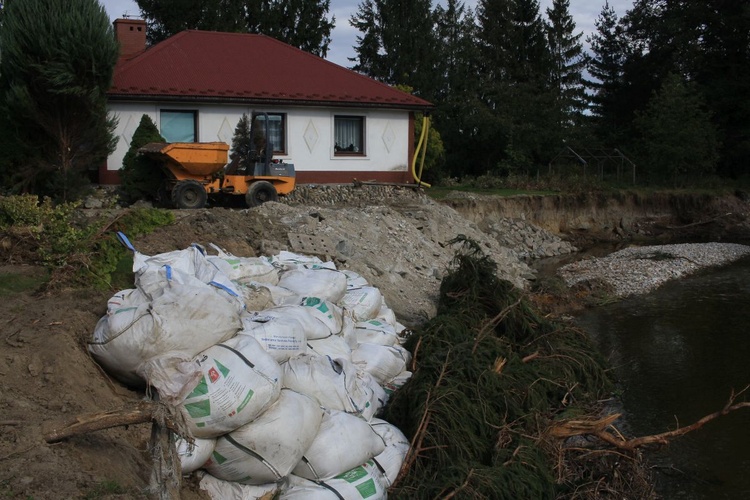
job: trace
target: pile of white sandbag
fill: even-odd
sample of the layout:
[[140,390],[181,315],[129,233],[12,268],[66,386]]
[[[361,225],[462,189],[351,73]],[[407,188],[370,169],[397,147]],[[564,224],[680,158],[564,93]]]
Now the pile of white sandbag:
[[386,491],[399,472],[409,446],[401,430],[377,417],[392,392],[409,380],[410,353],[402,347],[404,329],[378,291],[361,276],[314,257],[285,252],[272,257],[237,258],[212,245],[214,256],[197,244],[183,250],[151,256],[142,255],[120,234],[121,240],[134,252],[135,288],[118,292],[107,302],[107,314],[98,322],[88,349],[96,361],[123,383],[155,388],[160,398],[183,408],[193,439],[176,442],[184,473],[199,471],[202,487],[215,499],[253,499],[273,492],[283,499],[385,499]]

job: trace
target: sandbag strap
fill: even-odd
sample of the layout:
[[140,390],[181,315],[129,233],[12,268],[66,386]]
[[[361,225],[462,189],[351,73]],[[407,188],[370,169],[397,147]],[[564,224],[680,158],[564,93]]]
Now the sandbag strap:
[[223,436],[223,437],[232,444],[239,449],[245,453],[260,461],[264,465],[276,476],[277,481],[283,478],[282,477],[278,470],[269,462],[266,459],[256,452],[246,447],[240,443],[235,440],[231,435],[227,434]]
[[121,244],[122,244],[127,248],[133,252],[135,253],[136,251],[134,247],[124,233],[117,231],[116,235]]

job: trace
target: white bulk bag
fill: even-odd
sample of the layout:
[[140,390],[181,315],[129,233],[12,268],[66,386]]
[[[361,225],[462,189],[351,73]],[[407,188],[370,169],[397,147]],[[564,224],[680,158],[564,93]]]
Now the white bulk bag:
[[307,352],[312,355],[319,356],[327,356],[333,359],[341,358],[351,362],[351,356],[352,350],[351,348],[343,337],[336,335],[332,335],[327,338],[307,341]]
[[274,494],[286,485],[283,483],[269,483],[261,485],[247,485],[235,482],[224,481],[209,474],[203,471],[199,471],[197,475],[200,479],[199,488],[207,493],[212,500],[266,500],[274,498]]
[[387,498],[386,482],[385,477],[374,462],[370,460],[331,479],[317,483],[310,480],[293,475],[288,476],[288,487],[281,492],[278,500],[383,500]]
[[352,351],[352,361],[358,368],[371,374],[381,385],[389,381],[405,370],[407,365],[411,359],[411,355],[407,350],[400,346],[388,346],[366,343],[361,343],[356,349]]
[[390,346],[397,344],[399,342],[399,338],[394,327],[387,323],[378,319],[372,319],[367,321],[362,321],[355,324],[355,333],[358,343],[366,343]]
[[263,256],[259,257],[238,257],[221,249],[213,244],[209,245],[218,252],[218,256],[206,256],[209,261],[218,265],[232,281],[243,284],[252,282],[265,283],[277,285],[279,277],[279,269],[272,264],[269,258]]
[[180,461],[183,474],[188,474],[201,468],[210,457],[214,449],[216,441],[215,439],[206,439],[194,438],[192,443],[179,437],[175,442],[175,447]]
[[253,313],[248,317],[253,321],[269,321],[273,318],[292,318],[298,321],[302,325],[305,335],[308,340],[324,338],[332,335],[330,328],[321,321],[316,318],[312,308],[299,305],[286,305],[274,307]]
[[[142,384],[142,380],[137,374],[138,365],[154,357],[173,351],[178,351],[192,356],[209,347],[232,337],[241,329],[241,321],[236,307],[207,287],[171,286],[151,302],[131,306],[124,304],[121,311],[111,311],[98,322],[88,348],[94,359],[116,378],[127,383]],[[143,297],[132,292],[128,297]]]
[[382,294],[376,287],[366,286],[356,289],[349,289],[338,303],[348,311],[356,321],[366,321],[375,318],[381,309],[382,301]]
[[211,459],[206,463],[205,468],[211,474],[221,479],[249,484],[262,484],[277,481],[288,475],[297,464],[314,439],[318,432],[323,416],[323,411],[313,399],[290,390],[283,390],[275,405],[273,405],[254,421],[218,439]]
[[322,298],[314,296],[306,296],[300,301],[300,305],[309,309],[312,316],[325,325],[332,334],[337,334],[341,333],[343,326],[343,310],[338,306],[332,302]]
[[412,376],[412,372],[408,371],[403,371],[391,380],[386,382],[382,384],[382,388],[383,388],[388,398],[390,398],[392,394],[403,386]]
[[373,419],[370,424],[375,432],[382,438],[385,443],[385,449],[373,459],[383,472],[387,482],[387,487],[389,487],[395,482],[410,447],[410,443],[402,432],[395,426],[386,421],[379,419]]
[[336,303],[343,297],[347,290],[346,277],[342,272],[321,267],[312,269],[301,267],[280,272],[278,285],[301,295],[318,297]]
[[385,450],[385,441],[365,420],[347,413],[335,410],[326,410],[318,433],[298,465],[293,469],[292,473],[298,476],[313,480],[327,480],[371,459]]
[[282,365],[283,371],[283,386],[309,396],[316,400],[324,408],[344,411],[357,415],[363,415],[371,409],[373,392],[366,379],[362,378],[357,372],[357,368],[350,362],[342,358],[334,359],[307,354],[303,354],[289,360]]
[[282,287],[265,283],[252,282],[244,284],[238,284],[238,288],[248,311],[259,311],[264,310],[270,307],[286,305],[296,305],[301,301],[302,297],[294,292]]
[[306,334],[302,323],[296,318],[292,316],[265,316],[261,314],[246,314],[242,314],[243,329],[238,333],[254,337],[267,352],[279,363],[283,362],[290,358],[307,351]]
[[253,337],[245,335],[238,335],[233,338],[204,350],[195,359],[203,374],[197,386],[185,399],[183,406],[187,413],[186,420],[193,435],[202,438],[216,437],[236,429],[255,419],[278,399],[281,388],[281,369],[277,362],[269,355]]
[[349,270],[340,270],[346,277],[348,290],[359,288],[370,285],[368,281],[364,277],[357,273],[353,271]]

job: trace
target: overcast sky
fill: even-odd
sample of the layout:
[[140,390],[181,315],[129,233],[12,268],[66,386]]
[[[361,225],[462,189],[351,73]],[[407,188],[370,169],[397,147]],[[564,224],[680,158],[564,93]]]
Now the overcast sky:
[[[356,43],[356,37],[359,33],[349,25],[349,19],[356,11],[362,0],[331,0],[331,9],[330,14],[334,15],[336,26],[332,33],[332,39],[327,59],[337,64],[348,67],[352,65],[347,58],[356,56],[353,47]],[[594,23],[606,0],[570,0],[570,11],[574,19],[578,32],[584,32],[584,38],[594,30]],[[135,17],[139,16],[140,11],[135,0],[100,0],[112,20],[127,14]],[[620,18],[633,4],[633,0],[608,0],[610,4]],[[546,9],[551,6],[553,0],[540,0],[541,12],[546,19]],[[478,0],[466,0],[466,5],[474,9]]]

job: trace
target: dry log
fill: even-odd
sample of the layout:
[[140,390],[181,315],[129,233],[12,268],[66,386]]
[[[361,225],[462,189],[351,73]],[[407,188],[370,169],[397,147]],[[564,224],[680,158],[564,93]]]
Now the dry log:
[[[162,402],[142,401],[135,404],[135,406],[122,409],[79,416],[67,422],[60,424],[47,425],[43,436],[46,442],[53,443],[78,435],[114,427],[145,423],[153,421],[158,412],[162,412],[165,406]],[[176,433],[183,435],[171,411],[165,411],[167,416],[164,420],[167,428]]]

